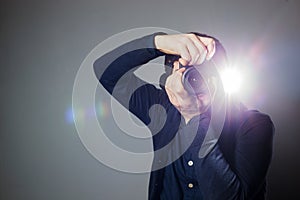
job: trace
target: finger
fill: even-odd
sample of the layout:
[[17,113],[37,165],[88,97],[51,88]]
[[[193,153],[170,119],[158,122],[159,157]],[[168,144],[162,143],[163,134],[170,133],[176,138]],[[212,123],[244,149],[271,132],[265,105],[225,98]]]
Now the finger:
[[172,69],[173,73],[177,72],[182,73],[186,70],[185,69],[184,67],[180,68],[179,62],[177,61],[174,62],[173,71]]
[[202,48],[202,50],[199,55],[198,59],[196,60],[195,65],[199,65],[203,63],[207,55],[207,51],[206,48]]
[[189,61],[186,60],[182,58],[179,58],[179,61],[181,65],[186,66],[188,65]]
[[194,34],[193,36],[189,35],[188,36],[188,37],[186,41],[187,48],[189,52],[190,58],[191,58],[189,62],[189,65],[191,65],[195,64],[201,55],[201,49],[199,49],[199,45],[198,47],[193,40],[194,39],[196,38],[193,38]]
[[215,46],[215,40],[213,38],[207,37],[199,37],[199,38],[206,47],[207,51],[207,54],[206,59],[208,60],[212,58],[214,54],[216,49]]
[[207,54],[206,59],[209,60],[212,58],[215,53],[216,49],[215,41],[213,39],[207,46],[208,53]]
[[180,69],[176,70],[176,72],[181,74],[187,69],[183,68],[178,68]]
[[191,38],[194,44],[197,48],[199,53],[197,56],[197,59],[196,59],[194,64],[198,64],[198,65],[202,63],[205,59],[207,54],[207,50],[205,44],[203,43],[202,42],[199,37],[193,34],[190,34],[190,38]]
[[205,59],[207,54],[207,50],[205,49],[203,49],[199,56],[199,57],[195,63],[197,65],[199,65],[203,63]]
[[177,70],[179,69],[179,62],[177,61],[175,61],[173,65],[173,70],[172,71],[173,73]]
[[188,49],[186,44],[179,44],[180,46],[180,55],[183,60],[187,61],[187,63],[189,63],[191,59],[191,57]]

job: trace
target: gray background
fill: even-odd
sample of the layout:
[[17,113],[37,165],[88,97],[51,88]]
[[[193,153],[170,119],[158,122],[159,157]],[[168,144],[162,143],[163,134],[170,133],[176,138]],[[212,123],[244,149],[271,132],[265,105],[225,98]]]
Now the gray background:
[[0,4],[0,77],[0,200],[25,199],[87,199],[145,199],[149,174],[130,174],[116,171],[105,166],[92,157],[84,147],[77,134],[74,124],[69,122],[66,116],[72,101],[72,89],[76,74],[82,61],[91,50],[99,43],[112,35],[132,28],[148,26],[164,27],[180,31],[198,31],[208,33],[219,38],[227,49],[231,61],[240,59],[244,61],[248,58],[255,61],[250,71],[255,74],[253,86],[247,89],[248,93],[242,97],[247,104],[269,114],[276,125],[276,135],[274,143],[274,157],[268,176],[268,191],[269,199],[299,199],[300,164],[299,159],[299,132],[300,90],[298,78],[300,74],[300,45],[300,2],[295,0],[241,0],[147,1],[143,0],[77,1],[66,0],[40,1],[2,0]]

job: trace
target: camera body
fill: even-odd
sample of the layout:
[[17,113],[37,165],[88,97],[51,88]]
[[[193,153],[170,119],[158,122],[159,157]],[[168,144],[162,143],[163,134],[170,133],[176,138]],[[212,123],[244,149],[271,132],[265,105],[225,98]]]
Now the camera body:
[[[209,61],[206,61],[201,64],[202,65],[184,66],[179,63],[180,68],[184,68],[187,69],[183,72],[182,79],[182,83],[185,89],[189,94],[194,95],[208,94],[209,93],[209,89],[207,83],[208,73],[207,73],[212,67],[213,63]],[[181,56],[173,55],[166,55],[165,64],[167,68],[166,69],[166,73],[172,74],[173,63],[178,60]]]

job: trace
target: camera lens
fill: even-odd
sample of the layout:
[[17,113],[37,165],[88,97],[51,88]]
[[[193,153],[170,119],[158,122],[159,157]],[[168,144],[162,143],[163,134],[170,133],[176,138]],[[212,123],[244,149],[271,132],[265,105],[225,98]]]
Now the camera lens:
[[206,84],[198,70],[193,66],[188,66],[184,72],[182,79],[183,84],[186,90],[191,94],[198,95],[207,93],[208,91]]

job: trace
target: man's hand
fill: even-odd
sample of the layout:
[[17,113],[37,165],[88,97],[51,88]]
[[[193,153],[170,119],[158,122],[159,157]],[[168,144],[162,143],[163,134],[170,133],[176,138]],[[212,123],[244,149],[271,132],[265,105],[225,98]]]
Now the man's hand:
[[169,54],[179,55],[182,57],[178,60],[183,66],[190,65],[198,65],[202,63],[205,59],[207,60],[211,59],[215,52],[215,42],[212,38],[196,36],[195,34],[177,34],[173,35],[159,35],[155,36],[154,41],[156,48],[162,52]]

